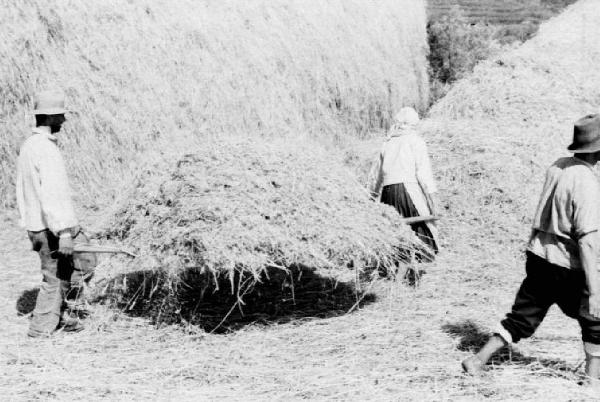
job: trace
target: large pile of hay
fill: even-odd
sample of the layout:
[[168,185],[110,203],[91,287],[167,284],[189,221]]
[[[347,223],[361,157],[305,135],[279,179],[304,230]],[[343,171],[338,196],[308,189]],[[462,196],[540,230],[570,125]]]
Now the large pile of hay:
[[[284,273],[291,269],[317,270],[322,275],[347,280],[368,268],[394,269],[402,254],[401,248],[409,249],[414,240],[411,232],[393,208],[374,202],[349,171],[343,167],[335,153],[329,153],[305,141],[287,141],[226,140],[205,144],[165,166],[156,166],[153,173],[148,172],[135,190],[124,196],[124,204],[115,215],[106,236],[136,250],[140,258],[130,263],[128,270],[119,265],[119,274],[142,268],[154,276],[158,271],[160,279],[152,284],[135,282],[135,286],[156,287],[152,295],[143,292],[136,295],[146,299],[134,301],[149,308],[157,297],[171,308],[161,310],[162,320],[174,320],[174,311],[182,311],[181,304],[190,302],[181,298],[182,288],[194,281],[196,302],[201,302],[205,289],[212,289],[209,294],[225,281],[240,298],[258,282],[267,281],[274,269]],[[124,295],[135,294],[138,289],[126,289],[130,285],[125,284]]]
[[199,138],[237,134],[250,135],[293,135],[310,132],[319,137],[342,138],[386,123],[393,109],[403,105],[426,106],[428,91],[425,56],[427,52],[425,2],[420,0],[333,1],[210,1],[174,0],[167,3],[156,0],[130,1],[19,1],[5,0],[0,8],[0,55],[3,61],[0,70],[0,206],[13,205],[14,161],[18,144],[28,135],[33,119],[30,113],[33,93],[49,84],[65,88],[70,108],[76,111],[66,126],[62,142],[80,201],[91,207],[119,193],[121,182],[127,183],[150,149],[171,147],[175,142],[184,148]]
[[111,235],[135,247],[142,256],[175,270],[191,266],[210,273],[232,273],[237,267],[258,275],[266,266],[303,265],[322,269],[366,265],[389,266],[395,259],[397,247],[409,243],[409,233],[394,209],[372,201],[350,172],[341,166],[338,156],[303,142],[294,141],[266,143],[262,141],[229,140],[198,148],[194,152],[185,155],[159,174],[155,174],[125,197],[126,205],[118,212],[110,231]]

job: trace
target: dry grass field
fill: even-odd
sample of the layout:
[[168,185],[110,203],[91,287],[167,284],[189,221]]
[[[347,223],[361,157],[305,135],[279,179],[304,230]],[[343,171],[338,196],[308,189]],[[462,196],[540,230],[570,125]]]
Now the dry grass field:
[[476,24],[486,24],[495,28],[495,38],[504,43],[509,43],[517,41],[521,42],[530,38],[535,34],[540,23],[559,13],[568,5],[573,4],[577,0],[428,0],[428,17],[430,21],[435,21],[450,13],[453,8],[459,7],[469,22]]
[[435,19],[442,15],[447,14],[452,7],[458,6],[462,8],[469,19],[474,22],[487,22],[493,24],[518,24],[525,21],[542,22],[555,13],[565,7],[577,1],[578,0],[430,0],[428,3],[428,14],[431,19]]
[[[555,157],[562,156],[571,136],[570,125],[575,118],[600,108],[598,71],[600,30],[600,1],[582,0],[558,17],[543,25],[537,38],[480,65],[431,110],[423,126],[440,186],[442,251],[435,263],[413,265],[417,273],[396,281],[374,275],[361,281],[361,290],[353,280],[337,281],[320,276],[318,272],[297,272],[309,278],[297,286],[284,281],[277,285],[294,294],[277,306],[240,317],[225,331],[209,331],[192,324],[154,325],[151,316],[95,303],[85,331],[72,335],[60,334],[48,340],[31,340],[24,337],[38,280],[37,256],[28,250],[28,240],[17,226],[15,211],[4,212],[0,237],[0,318],[5,323],[0,331],[0,386],[3,400],[334,400],[598,400],[600,396],[581,386],[583,354],[576,324],[553,310],[534,337],[496,357],[488,374],[482,379],[469,378],[460,371],[460,361],[475,349],[507,310],[523,276],[523,248],[544,169]],[[379,146],[380,138],[339,142],[350,166],[361,171],[364,182],[369,159]],[[100,290],[110,279],[117,262],[104,258],[93,286]],[[93,227],[98,220],[93,211],[85,211],[86,223]]]

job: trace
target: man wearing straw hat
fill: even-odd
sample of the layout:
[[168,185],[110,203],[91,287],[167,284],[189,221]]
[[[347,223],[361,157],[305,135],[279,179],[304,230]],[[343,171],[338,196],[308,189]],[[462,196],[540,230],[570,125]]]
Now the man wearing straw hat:
[[21,218],[21,225],[27,230],[34,250],[39,254],[43,279],[39,290],[28,333],[30,337],[48,336],[60,327],[65,332],[78,331],[83,328],[79,320],[66,312],[67,300],[72,301],[80,297],[78,286],[71,286],[71,282],[78,284],[73,264],[73,238],[77,236],[80,230],[73,206],[66,168],[57,144],[57,136],[65,120],[64,95],[58,91],[43,91],[35,98],[35,111],[36,126],[21,147],[17,163],[16,195]]
[[531,336],[535,331],[552,305],[556,303],[567,316],[577,319],[580,325],[586,358],[586,372],[592,383],[597,385],[600,378],[600,276],[597,271],[597,258],[600,224],[600,186],[593,169],[600,159],[600,114],[586,116],[575,123],[573,143],[567,149],[575,155],[559,159],[547,170],[545,182],[533,222],[533,228],[526,254],[526,275],[517,294],[511,312],[507,314],[497,331],[477,354],[463,361],[463,369],[470,374],[479,375],[493,354],[506,345]]
[[[425,142],[419,134],[417,128],[419,121],[419,116],[413,108],[405,107],[400,110],[395,117],[395,121],[386,140],[383,145],[377,165],[375,169],[376,175],[371,191],[374,198],[378,198],[381,191],[381,202],[395,207],[402,216],[408,218],[435,214],[432,194],[436,192],[436,185],[433,177],[430,160]],[[434,253],[438,253],[437,229],[432,220],[411,224],[411,228],[415,233]]]

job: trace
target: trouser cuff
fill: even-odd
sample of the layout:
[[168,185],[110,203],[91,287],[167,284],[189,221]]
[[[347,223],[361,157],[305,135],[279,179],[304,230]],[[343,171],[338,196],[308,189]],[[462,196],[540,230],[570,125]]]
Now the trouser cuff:
[[48,331],[41,331],[35,330],[30,328],[27,333],[28,337],[35,338],[46,338],[51,336],[52,334],[52,332]]
[[593,344],[589,342],[584,342],[584,350],[586,354],[595,357],[600,357],[600,345],[598,344]]
[[509,344],[510,344],[514,343],[513,338],[509,331],[506,330],[502,325],[498,325],[494,330],[494,333],[502,338]]

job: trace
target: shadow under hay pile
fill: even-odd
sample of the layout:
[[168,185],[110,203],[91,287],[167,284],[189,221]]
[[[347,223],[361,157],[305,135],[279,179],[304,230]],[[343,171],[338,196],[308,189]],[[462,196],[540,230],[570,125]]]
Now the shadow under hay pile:
[[313,268],[295,266],[285,270],[270,268],[265,270],[260,281],[256,283],[252,277],[239,273],[234,277],[233,289],[228,278],[220,277],[217,282],[193,269],[188,269],[180,273],[179,281],[174,285],[158,271],[139,271],[123,274],[111,280],[103,295],[97,301],[108,302],[121,309],[124,313],[132,316],[148,318],[155,324],[175,324],[184,322],[198,326],[208,332],[223,333],[240,329],[249,324],[283,323],[306,318],[327,318],[345,314],[356,307],[360,307],[375,300],[375,295],[358,290],[353,284],[339,282],[332,278],[320,276]]
[[134,261],[112,260],[114,270],[100,296],[131,313],[149,317],[156,323],[190,322],[211,330],[224,328],[220,321],[228,321],[225,327],[250,321],[277,320],[311,316],[322,317],[345,313],[366,296],[353,286],[365,273],[397,270],[416,243],[411,231],[392,208],[370,200],[366,191],[343,165],[340,156],[308,141],[292,140],[248,140],[222,139],[169,162],[158,162],[154,169],[146,174],[132,193],[127,195],[104,236],[110,241],[117,241],[134,250],[141,257]]

